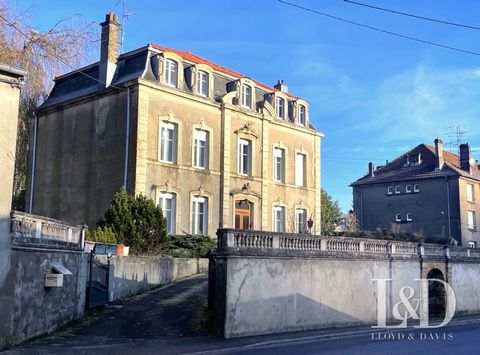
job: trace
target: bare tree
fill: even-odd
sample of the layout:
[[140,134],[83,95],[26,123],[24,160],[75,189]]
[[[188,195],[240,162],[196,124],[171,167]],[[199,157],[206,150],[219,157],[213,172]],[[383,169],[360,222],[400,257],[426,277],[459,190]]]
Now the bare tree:
[[68,18],[59,20],[49,31],[42,31],[34,28],[27,23],[31,15],[27,12],[21,11],[6,0],[0,0],[0,63],[19,68],[27,71],[27,76],[21,93],[14,186],[14,209],[22,209],[22,193],[25,189],[28,165],[30,127],[34,112],[46,97],[52,86],[54,76],[75,69],[92,59],[93,55],[97,56],[98,49],[94,49],[94,43],[98,38],[97,26],[92,23],[87,23],[78,15],[74,15]]

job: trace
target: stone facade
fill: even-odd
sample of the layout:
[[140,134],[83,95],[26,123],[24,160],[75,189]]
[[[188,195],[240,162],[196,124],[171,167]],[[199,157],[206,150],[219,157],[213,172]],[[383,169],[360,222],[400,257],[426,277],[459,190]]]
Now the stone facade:
[[[312,231],[320,233],[320,140],[323,135],[310,124],[308,102],[289,93],[282,81],[273,88],[192,54],[153,45],[149,45],[113,59],[109,57],[83,69],[58,78],[50,96],[38,112],[39,127],[37,138],[36,170],[34,176],[32,212],[76,223],[85,223],[93,227],[113,195],[123,185],[130,193],[147,195],[167,211],[170,233],[183,234],[188,233],[214,236],[218,227],[285,231],[306,230],[307,220],[311,219]],[[110,13],[103,25],[102,36],[110,40],[102,42],[102,53],[111,53],[106,47],[119,32]],[[98,83],[85,77],[82,72],[100,78],[107,62],[116,66],[111,82]]]

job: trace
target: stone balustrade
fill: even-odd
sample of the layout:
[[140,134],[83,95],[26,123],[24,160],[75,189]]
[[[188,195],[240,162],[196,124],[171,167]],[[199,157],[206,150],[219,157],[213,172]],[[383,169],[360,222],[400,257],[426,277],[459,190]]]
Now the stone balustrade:
[[218,253],[239,253],[256,255],[263,253],[284,253],[290,255],[297,253],[306,253],[310,256],[321,256],[338,254],[365,257],[378,257],[385,258],[392,257],[441,259],[445,260],[458,259],[480,260],[480,249],[450,246],[438,244],[418,243],[402,241],[330,236],[320,236],[293,234],[281,234],[272,232],[225,229],[219,229],[217,233],[218,237]]
[[81,249],[83,241],[83,228],[80,226],[72,226],[53,219],[29,214],[16,211],[11,212],[11,234],[12,244],[18,246],[57,247],[64,249]]

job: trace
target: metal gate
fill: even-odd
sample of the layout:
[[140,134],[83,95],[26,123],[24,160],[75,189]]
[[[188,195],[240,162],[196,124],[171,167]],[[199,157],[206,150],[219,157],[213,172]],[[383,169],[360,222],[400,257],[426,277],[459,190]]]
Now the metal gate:
[[109,281],[110,259],[106,265],[102,263],[96,258],[93,252],[90,255],[90,275],[87,290],[87,300],[86,305],[88,310],[89,309],[97,307],[102,306],[108,303],[108,289]]

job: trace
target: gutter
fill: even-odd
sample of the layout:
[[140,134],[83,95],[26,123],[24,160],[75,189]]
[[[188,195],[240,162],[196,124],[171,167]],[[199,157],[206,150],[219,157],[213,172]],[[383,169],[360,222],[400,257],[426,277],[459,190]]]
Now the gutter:
[[129,154],[129,150],[130,128],[130,116],[131,94],[131,88],[127,86],[126,85],[127,90],[127,94],[126,123],[126,128],[125,149],[125,160],[124,173],[123,186],[126,192],[127,188],[127,178],[128,172]]

